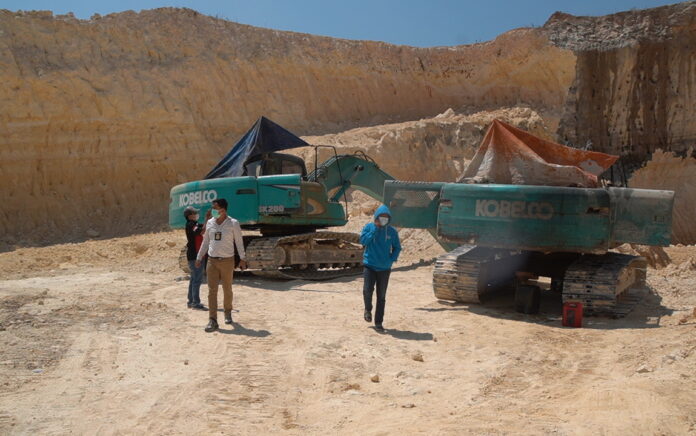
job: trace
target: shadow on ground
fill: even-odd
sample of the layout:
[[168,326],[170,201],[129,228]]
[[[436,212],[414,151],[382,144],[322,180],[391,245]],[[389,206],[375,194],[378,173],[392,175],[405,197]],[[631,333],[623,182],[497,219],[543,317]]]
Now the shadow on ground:
[[232,322],[232,329],[223,328],[219,328],[217,332],[224,334],[236,335],[254,337],[261,338],[266,337],[271,335],[271,332],[264,330],[257,330],[245,328],[244,326],[237,322]]
[[434,336],[430,333],[422,333],[405,330],[402,330],[386,328],[384,333],[393,337],[397,339],[407,340],[424,341],[432,341]]
[[[438,300],[438,307],[426,307],[416,308],[416,310],[428,312],[463,311],[497,318],[538,324],[551,327],[566,328],[562,326],[562,303],[561,294],[557,292],[545,291],[541,293],[541,301],[539,313],[531,315],[516,312],[513,293],[509,291],[498,291],[487,298],[480,304],[467,304]],[[651,289],[642,291],[643,297],[628,315],[622,318],[614,318],[603,316],[585,316],[583,320],[583,328],[602,329],[627,329],[658,328],[662,317],[671,315],[674,311],[661,304],[662,298]]]

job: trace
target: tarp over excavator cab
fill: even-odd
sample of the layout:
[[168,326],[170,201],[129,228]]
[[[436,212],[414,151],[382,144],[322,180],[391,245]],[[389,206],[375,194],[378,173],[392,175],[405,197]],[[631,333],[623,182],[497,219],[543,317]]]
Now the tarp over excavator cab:
[[502,184],[595,187],[599,186],[598,176],[608,169],[619,157],[598,152],[580,150],[558,144],[535,136],[525,131],[498,120],[494,120],[472,160],[458,181],[466,183],[489,183]]
[[244,175],[244,165],[254,157],[263,154],[310,145],[306,142],[262,115],[256,122],[211,171],[204,178],[209,179],[224,177],[238,177]]

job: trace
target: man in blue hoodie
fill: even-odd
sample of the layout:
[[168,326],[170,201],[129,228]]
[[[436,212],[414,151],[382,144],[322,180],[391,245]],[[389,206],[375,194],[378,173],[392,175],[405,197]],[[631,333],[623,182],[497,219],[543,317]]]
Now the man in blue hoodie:
[[385,306],[387,288],[392,265],[398,258],[401,248],[397,231],[389,225],[391,214],[386,205],[381,205],[375,212],[373,221],[365,225],[360,236],[360,241],[364,248],[363,262],[364,266],[364,282],[363,293],[365,309],[363,318],[368,322],[372,321],[372,297],[376,284],[377,290],[377,301],[375,315],[375,329],[380,332],[385,332],[382,325]]

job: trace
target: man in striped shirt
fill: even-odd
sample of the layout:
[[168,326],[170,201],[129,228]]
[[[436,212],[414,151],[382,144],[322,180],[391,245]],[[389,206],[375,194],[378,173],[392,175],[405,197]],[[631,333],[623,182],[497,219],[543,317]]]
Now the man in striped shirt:
[[209,293],[208,297],[210,321],[205,329],[206,333],[218,330],[217,313],[217,303],[218,285],[222,283],[223,293],[223,304],[226,324],[232,324],[231,312],[233,307],[232,279],[235,266],[235,246],[240,259],[240,269],[246,269],[246,259],[240,223],[227,214],[228,203],[225,199],[221,198],[212,201],[212,217],[208,220],[202,243],[196,258],[196,266],[200,267],[204,254],[208,254],[207,272]]

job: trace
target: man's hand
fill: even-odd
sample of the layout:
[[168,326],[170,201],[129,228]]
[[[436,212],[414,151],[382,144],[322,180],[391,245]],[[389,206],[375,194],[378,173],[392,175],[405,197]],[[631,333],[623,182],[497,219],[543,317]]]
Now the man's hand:
[[196,260],[195,262],[195,266],[196,268],[200,268],[202,264],[203,263],[199,260]]
[[212,209],[208,209],[205,216],[206,221],[210,219],[212,216]]
[[241,270],[245,270],[247,267],[247,262],[244,260],[240,260],[239,267]]

